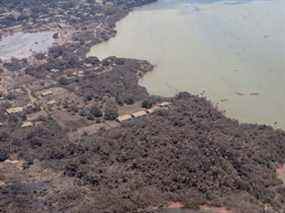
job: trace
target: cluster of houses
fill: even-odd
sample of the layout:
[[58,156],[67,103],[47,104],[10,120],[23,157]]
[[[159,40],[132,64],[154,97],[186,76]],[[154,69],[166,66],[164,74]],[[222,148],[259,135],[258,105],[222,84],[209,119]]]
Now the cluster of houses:
[[[10,115],[14,114],[23,113],[25,111],[25,107],[21,107],[17,106],[18,107],[11,107],[6,109],[6,113]],[[25,128],[34,126],[34,123],[31,121],[34,119],[27,119],[25,122],[24,120],[21,126],[23,128]],[[44,91],[41,94],[42,97],[48,96],[52,94],[52,91],[48,90]],[[48,101],[51,102],[53,101]],[[27,104],[30,105],[32,104]],[[47,104],[49,104],[48,102]]]
[[117,119],[117,121],[121,123],[122,122],[127,121],[134,118],[138,118],[144,116],[148,114],[150,114],[160,109],[166,108],[172,103],[168,102],[163,102],[159,104],[152,107],[152,108],[145,110],[143,110],[135,112],[128,114],[120,115]]
[[87,126],[80,128],[73,132],[69,132],[68,135],[71,141],[76,141],[80,139],[83,135],[90,135],[94,134],[100,130],[101,128],[108,129],[114,128],[119,126],[123,122],[129,121],[133,119],[145,116],[159,110],[163,109],[167,109],[171,104],[170,102],[163,102],[154,106],[150,109],[138,111],[132,113],[120,115],[121,116],[117,117],[116,121],[106,121],[103,123],[98,123],[100,124],[95,123],[89,126]]
[[[5,111],[10,115],[11,114],[21,113],[25,110],[24,109],[23,107],[11,107],[13,108],[9,108]],[[30,121],[24,121],[21,126],[22,128],[31,127],[33,126],[33,123]],[[0,125],[1,127],[1,123]]]
[[[125,121],[128,121],[132,119],[142,117],[152,113],[161,109],[163,109],[168,108],[171,103],[166,101],[155,105],[152,108],[138,111],[121,115],[117,117],[116,121],[117,123],[121,123]],[[46,99],[45,104],[50,105],[54,105],[56,102],[56,100],[48,98],[46,97],[51,97],[55,91],[48,89],[47,90],[41,91],[39,94],[41,97]],[[13,107],[6,109],[7,114],[11,115],[12,114],[22,113],[25,111],[25,107],[21,107],[17,106],[18,107]],[[21,127],[24,128],[33,127],[34,125],[33,121],[36,119],[30,119],[31,116],[27,116],[27,120],[22,123]],[[44,111],[42,111],[42,113],[47,113]],[[35,114],[34,112],[32,115]]]

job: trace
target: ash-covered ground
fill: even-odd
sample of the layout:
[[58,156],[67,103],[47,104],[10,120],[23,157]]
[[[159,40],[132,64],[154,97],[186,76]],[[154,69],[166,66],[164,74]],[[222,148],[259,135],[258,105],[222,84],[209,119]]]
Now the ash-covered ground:
[[116,22],[126,15],[135,6],[139,6],[152,1],[136,0],[114,1],[20,0],[2,0],[0,10],[1,36],[6,37],[17,32],[29,32],[54,31],[55,44],[46,52],[34,54],[27,58],[14,57],[0,61],[0,212],[6,213],[55,212],[101,213],[152,212],[213,212],[220,213],[243,212],[285,212],[284,196],[285,190],[282,180],[284,176],[285,142],[285,132],[265,125],[243,124],[225,117],[205,98],[183,93],[171,98],[149,96],[145,88],[138,84],[139,78],[152,70],[153,66],[146,61],[111,57],[101,60],[95,57],[85,57],[90,47],[115,35],[114,27]]
[[15,155],[23,161],[20,168],[15,171],[2,173],[1,180],[5,182],[1,187],[1,202],[0,206],[3,212],[124,212],[155,212],[167,207],[169,202],[181,202],[184,208],[197,211],[205,206],[220,206],[229,208],[229,212],[282,212],[284,208],[284,185],[277,177],[276,170],[277,166],[284,163],[285,133],[265,126],[242,124],[227,118],[215,109],[207,100],[186,93],[182,93],[171,100],[172,105],[167,109],[158,111],[150,115],[126,122],[119,127],[108,130],[102,129],[94,135],[83,137],[78,143],[72,143],[68,140],[64,131],[58,126],[54,120],[50,119],[35,128],[26,129],[16,128],[16,124],[9,129],[2,129],[0,137],[1,141],[0,149],[11,156]]

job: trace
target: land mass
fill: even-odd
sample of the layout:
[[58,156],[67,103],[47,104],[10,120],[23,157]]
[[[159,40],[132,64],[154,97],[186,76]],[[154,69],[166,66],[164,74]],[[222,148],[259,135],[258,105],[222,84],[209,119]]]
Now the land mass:
[[98,213],[153,212],[213,212],[220,213],[243,212],[283,212],[285,208],[284,166],[285,152],[285,132],[265,125],[243,124],[226,117],[205,98],[182,92],[171,98],[150,96],[145,88],[139,85],[139,79],[146,73],[152,71],[153,66],[145,60],[120,58],[113,56],[100,60],[96,57],[86,57],[91,47],[116,35],[115,26],[116,22],[124,17],[135,7],[152,2],[152,0],[95,1],[91,0],[1,0],[0,5],[0,32],[2,41],[16,33],[52,32],[54,44],[45,51],[17,54],[10,58],[2,57],[0,67],[0,212],[94,212]]

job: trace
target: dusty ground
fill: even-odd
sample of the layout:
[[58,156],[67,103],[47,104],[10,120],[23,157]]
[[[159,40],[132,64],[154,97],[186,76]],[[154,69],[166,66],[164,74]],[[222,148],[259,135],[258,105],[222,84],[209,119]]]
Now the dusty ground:
[[[50,48],[47,54],[36,55],[26,60],[14,59],[8,62],[1,62],[1,85],[4,92],[0,101],[0,212],[11,213],[49,212],[112,213],[141,212],[164,213],[172,212],[179,213],[234,213],[285,212],[285,187],[283,183],[285,156],[285,132],[270,127],[239,123],[226,117],[203,98],[183,93],[172,99],[170,107],[139,118],[131,119],[119,125],[116,121],[108,121],[110,128],[106,128],[103,116],[106,112],[106,104],[112,102],[118,109],[118,114],[130,113],[142,109],[139,103],[150,98],[145,88],[138,85],[138,78],[152,69],[152,65],[145,61],[111,57],[101,61],[94,57],[86,57],[86,53],[90,47],[115,35],[114,24],[134,7],[150,2],[142,0],[104,1],[95,4],[94,0],[86,1],[71,1],[61,0],[41,2],[37,0],[4,0],[0,8],[0,23],[2,36],[9,32],[55,30],[59,32],[58,45]],[[82,109],[86,110],[95,105],[102,111],[102,117],[87,119]],[[23,113],[7,114],[7,108],[23,106]],[[33,126],[22,128],[21,126],[26,120],[34,122]],[[90,134],[82,134],[77,138],[76,131],[85,131]],[[42,91],[53,91],[50,95],[42,95]],[[19,9],[24,5],[28,10]]]
[[[72,184],[67,186],[61,185],[59,190],[55,190],[52,182],[58,178],[46,182],[45,189],[38,194],[37,190],[30,191],[30,187],[18,188],[20,184],[26,183],[29,176],[15,173],[15,177],[20,176],[17,182],[12,182],[8,179],[3,178],[0,193],[3,197],[1,209],[7,212],[8,205],[10,212],[17,212],[21,205],[22,212],[63,212],[90,212],[90,208],[94,212],[172,212],[215,212],[219,213],[238,212],[279,212],[284,210],[284,187],[276,172],[278,165],[284,163],[285,135],[283,131],[275,130],[270,127],[240,124],[227,118],[215,109],[206,100],[184,93],[175,98],[169,110],[159,111],[148,116],[132,120],[116,128],[100,131],[96,134],[82,139],[80,143],[74,144],[68,141],[64,131],[52,120],[45,122],[40,126],[30,129],[3,130],[0,135],[2,141],[0,149],[15,155],[26,163],[24,171],[29,174],[34,164],[39,165],[43,170],[47,169],[57,174],[63,180],[72,180]],[[24,202],[21,197],[23,193],[28,197],[34,197],[31,203]],[[9,136],[4,132],[12,132]],[[177,207],[185,207],[180,211]]]

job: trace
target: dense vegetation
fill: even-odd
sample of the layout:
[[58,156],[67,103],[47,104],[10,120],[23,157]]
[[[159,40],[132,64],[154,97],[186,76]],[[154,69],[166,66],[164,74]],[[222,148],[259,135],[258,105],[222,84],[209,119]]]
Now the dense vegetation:
[[[29,113],[41,110],[39,106],[13,114],[7,114],[6,109],[25,96],[17,94],[13,87],[9,94],[0,99],[0,212],[11,213],[50,212],[111,213],[142,212],[156,212],[170,201],[179,201],[186,207],[196,212],[201,205],[230,207],[234,212],[285,212],[285,189],[276,174],[276,168],[285,163],[285,132],[261,125],[242,124],[227,118],[205,99],[184,92],[172,99],[170,108],[129,121],[110,129],[101,129],[95,135],[83,135],[80,141],[73,141],[55,119],[52,112],[36,120],[37,124],[29,128],[20,128]],[[112,0],[99,2],[91,0],[0,0],[0,29],[21,25],[26,29],[34,29],[49,23],[57,23],[59,28],[66,24],[72,26],[73,32],[71,40],[63,45],[51,47],[47,54],[39,54],[35,56],[39,63],[32,64],[25,60],[13,59],[9,62],[3,63],[3,69],[29,78],[34,82],[46,82],[47,78],[65,91],[83,99],[84,107],[68,102],[63,104],[66,111],[73,111],[95,123],[101,118],[113,121],[118,115],[118,107],[141,101],[141,106],[149,110],[161,97],[149,97],[146,89],[138,85],[138,78],[153,68],[147,61],[111,57],[101,60],[95,57],[85,57],[90,47],[115,35],[114,24],[132,8],[153,1],[151,0]],[[95,28],[89,27],[94,24],[103,23],[104,28],[94,34]],[[67,75],[68,71],[81,71],[83,75]],[[16,165],[22,160],[22,166]]]
[[[25,212],[36,212],[40,210],[46,212],[59,212],[63,209],[69,212],[87,212],[91,209],[96,212],[136,212],[140,209],[146,209],[152,206],[159,206],[171,200],[183,202],[188,208],[196,208],[205,203],[212,205],[221,205],[245,212],[263,212],[265,204],[271,206],[277,212],[284,208],[284,187],[277,178],[275,170],[277,165],[285,162],[285,133],[265,126],[241,124],[229,119],[212,107],[208,101],[182,92],[177,98],[173,99],[173,105],[170,110],[160,111],[148,117],[134,120],[120,127],[107,131],[103,130],[94,136],[85,137],[80,144],[70,143],[54,121],[50,120],[43,126],[26,131],[15,128],[1,130],[1,152],[16,153],[27,163],[25,174],[19,182],[8,181],[8,186],[1,186],[1,209],[8,209],[12,212],[16,212],[21,208]],[[41,166],[63,175],[57,177],[73,183],[57,191],[55,180],[46,182],[43,189],[41,179],[35,180],[28,179],[29,174],[33,171],[36,162],[40,162]],[[23,201],[27,198],[34,198],[27,202]],[[60,202],[54,203],[55,198]]]

